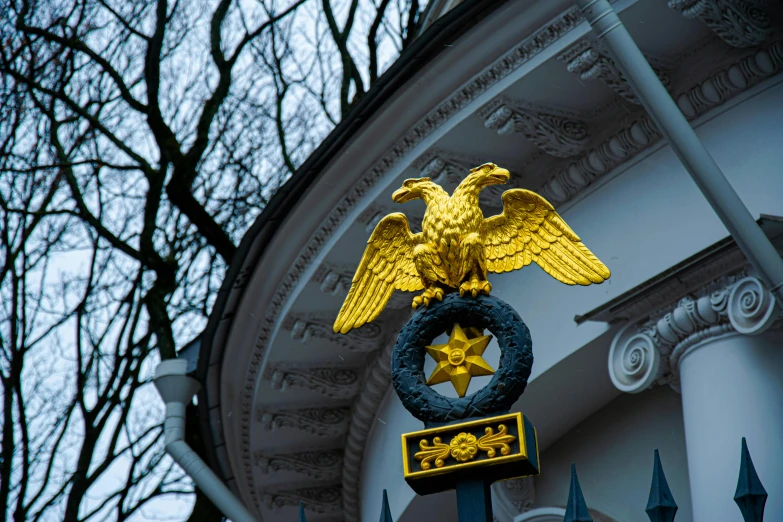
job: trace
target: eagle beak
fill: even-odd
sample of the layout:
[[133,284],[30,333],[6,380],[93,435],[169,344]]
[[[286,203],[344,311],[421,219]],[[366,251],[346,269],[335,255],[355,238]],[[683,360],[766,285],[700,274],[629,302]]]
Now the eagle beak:
[[503,168],[497,167],[489,174],[489,178],[490,184],[506,184],[510,177],[510,174],[508,170]]
[[392,201],[396,203],[403,203],[408,201],[407,197],[410,193],[409,189],[405,187],[401,187],[401,188],[395,191],[392,196]]

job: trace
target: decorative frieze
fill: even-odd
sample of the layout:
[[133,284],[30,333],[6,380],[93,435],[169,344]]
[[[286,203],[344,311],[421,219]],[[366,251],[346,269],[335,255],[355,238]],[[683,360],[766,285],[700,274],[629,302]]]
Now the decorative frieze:
[[580,118],[577,114],[557,109],[543,108],[522,102],[509,100],[501,97],[495,100],[480,111],[479,116],[483,118],[487,128],[495,130],[501,135],[519,133],[549,155],[562,158],[573,157],[584,151],[587,145],[588,131],[587,125]]
[[342,509],[342,504],[341,500],[342,496],[340,485],[332,485],[330,486],[317,486],[286,490],[265,491],[263,494],[263,500],[269,510],[277,511],[284,507],[299,507],[300,503],[304,503],[306,510],[321,514],[328,514],[336,512]]
[[312,407],[297,409],[279,409],[275,408],[259,409],[256,414],[257,420],[265,430],[276,430],[280,428],[289,428],[307,432],[320,437],[338,437],[344,435],[350,412],[349,408],[331,407]]
[[[601,48],[597,42],[583,40],[558,57],[560,61],[565,63],[569,72],[577,75],[580,79],[585,81],[600,80],[626,100],[637,105],[641,104],[629,84],[626,78],[606,51]],[[651,57],[647,57],[657,75],[666,88],[670,88],[670,79],[662,64],[656,66],[657,60]]]
[[[553,203],[560,205],[568,201],[596,180],[657,142],[662,137],[657,127],[649,117],[645,115],[596,147],[582,155],[579,159],[558,172],[537,190]],[[688,119],[694,119],[763,80],[776,74],[783,66],[783,42],[776,42],[768,47],[760,50],[746,57],[677,97],[677,103]]]
[[746,57],[726,68],[702,83],[677,97],[677,103],[683,113],[690,119],[695,118],[711,109],[724,103],[735,95],[764,80],[778,73],[783,67],[783,41],[779,41]]
[[582,156],[580,159],[558,172],[538,189],[541,194],[555,204],[562,204],[569,200],[600,177],[606,174],[619,165],[630,159],[660,139],[661,135],[651,118],[644,116]]
[[730,45],[736,47],[752,47],[766,43],[774,33],[773,20],[764,8],[769,2],[762,0],[669,0],[668,4],[670,8],[680,12],[687,18],[698,18],[704,22],[721,38]]
[[267,371],[267,375],[273,389],[284,391],[290,386],[302,388],[317,392],[332,399],[351,399],[358,393],[359,379],[358,370],[340,367],[318,366],[303,366],[299,364],[275,364]]
[[292,313],[287,316],[283,323],[283,329],[288,330],[292,339],[306,344],[313,339],[322,339],[353,351],[362,352],[371,352],[380,348],[384,339],[384,332],[383,323],[375,322],[365,324],[362,328],[353,329],[347,334],[338,334],[333,331],[334,316],[319,314],[304,314]]
[[750,335],[763,333],[781,318],[781,313],[772,294],[759,279],[741,272],[734,275],[722,277],[690,295],[684,297],[667,309],[652,314],[648,320],[627,326],[617,334],[612,343],[609,356],[609,367],[611,380],[619,390],[630,393],[638,393],[655,384],[669,383],[675,389],[679,389],[679,361],[686,352],[696,344],[710,338],[732,332]]
[[339,450],[326,450],[324,451],[309,451],[296,453],[276,454],[268,454],[258,451],[254,454],[256,465],[264,475],[284,471],[292,472],[316,480],[335,480],[339,479],[343,452]]
[[535,504],[535,490],[533,478],[518,478],[494,483],[492,486],[493,496],[493,511],[498,515],[500,520],[507,522],[514,520],[517,515],[524,513],[532,509]]

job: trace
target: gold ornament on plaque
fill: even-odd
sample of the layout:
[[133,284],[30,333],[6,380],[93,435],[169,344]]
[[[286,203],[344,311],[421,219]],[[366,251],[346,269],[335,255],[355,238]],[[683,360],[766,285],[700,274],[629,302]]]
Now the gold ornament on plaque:
[[511,449],[510,444],[514,443],[516,437],[508,433],[508,429],[506,425],[500,423],[496,434],[492,427],[485,427],[485,434],[479,438],[470,433],[462,432],[454,436],[448,444],[443,443],[441,437],[434,437],[432,446],[424,438],[419,443],[420,451],[414,454],[414,459],[420,462],[421,470],[429,470],[434,462],[436,468],[444,467],[449,456],[459,463],[464,463],[475,459],[480,451],[485,452],[488,459],[496,457],[499,451],[502,456],[510,455]]
[[490,294],[491,286],[487,279],[487,272],[500,273],[520,269],[534,262],[555,279],[569,285],[588,285],[601,283],[610,277],[610,271],[581,241],[546,199],[535,193],[524,189],[507,190],[502,196],[504,209],[501,214],[485,219],[479,206],[479,193],[487,186],[507,183],[510,172],[490,162],[472,169],[451,195],[429,178],[407,179],[391,198],[396,204],[422,198],[427,205],[420,234],[411,234],[405,214],[399,213],[389,214],[379,222],[369,240],[347,296],[334,324],[334,331],[344,334],[375,319],[387,304],[394,290],[410,292],[425,290],[413,299],[413,307],[428,306],[432,299],[442,300],[447,289],[459,289],[461,295]]

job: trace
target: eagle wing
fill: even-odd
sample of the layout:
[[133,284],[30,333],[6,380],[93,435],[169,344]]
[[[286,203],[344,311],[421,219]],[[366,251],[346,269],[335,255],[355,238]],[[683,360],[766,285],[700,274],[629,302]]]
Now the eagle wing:
[[513,189],[505,192],[502,197],[504,210],[502,214],[487,219],[484,224],[485,238],[484,249],[488,272],[498,273],[507,272],[529,265],[532,260],[554,278],[566,284],[588,285],[592,283],[601,283],[610,277],[610,271],[581,241],[546,199],[535,193],[524,189]]
[[345,334],[353,328],[357,328],[376,318],[386,305],[395,289],[403,291],[415,291],[425,288],[414,264],[413,253],[415,247],[420,241],[421,234],[414,235],[410,231],[407,218],[401,213],[393,213],[385,217],[379,222],[369,240],[361,261],[353,278],[350,290],[343,304],[333,327],[334,331]]

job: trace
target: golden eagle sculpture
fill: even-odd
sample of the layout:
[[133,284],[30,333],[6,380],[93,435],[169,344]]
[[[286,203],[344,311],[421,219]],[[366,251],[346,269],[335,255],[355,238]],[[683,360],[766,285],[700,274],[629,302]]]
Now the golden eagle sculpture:
[[413,234],[403,213],[392,213],[383,218],[376,226],[352,281],[352,285],[334,324],[334,332],[346,333],[375,319],[387,304],[394,290],[410,292],[424,289],[423,293],[413,298],[413,307],[428,306],[432,299],[442,300],[445,292],[451,289],[459,289],[461,295],[489,294],[491,286],[487,279],[487,272],[499,273],[513,271],[534,262],[555,279],[569,285],[587,285],[601,283],[610,277],[610,271],[580,240],[547,200],[535,193],[524,189],[511,189],[502,194],[504,210],[501,214],[485,219],[479,206],[479,193],[487,186],[507,183],[510,171],[488,163],[472,169],[451,195],[429,178],[407,179],[391,198],[396,204],[422,198],[428,206],[422,222],[422,233]]

